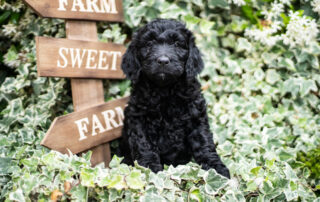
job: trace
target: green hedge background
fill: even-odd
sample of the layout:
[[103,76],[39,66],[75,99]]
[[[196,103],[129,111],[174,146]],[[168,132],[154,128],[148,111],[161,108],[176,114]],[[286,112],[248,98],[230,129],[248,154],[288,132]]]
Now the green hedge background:
[[[80,157],[63,155],[40,146],[40,142],[54,118],[73,111],[69,80],[57,78],[39,78],[36,73],[35,36],[45,36],[65,38],[64,20],[40,18],[20,0],[0,0],[0,154],[0,201],[41,201],[56,200],[69,201],[260,201],[320,201],[320,146],[320,111],[319,24],[320,0],[148,0],[144,1],[132,0],[123,0],[125,15],[125,23],[114,23],[98,22],[99,40],[113,42],[127,45],[134,31],[139,27],[157,17],[180,19],[196,34],[197,44],[204,56],[205,68],[200,77],[205,97],[207,101],[211,127],[219,153],[231,172],[232,179],[228,180],[217,174],[214,170],[204,171],[194,163],[177,167],[167,166],[165,171],[154,174],[148,169],[138,166],[130,167],[120,163],[121,159],[114,157],[108,170],[101,165],[94,168],[90,167],[90,152]],[[106,101],[129,95],[129,81],[113,81],[104,81]],[[117,141],[112,141],[112,148],[117,147]]]

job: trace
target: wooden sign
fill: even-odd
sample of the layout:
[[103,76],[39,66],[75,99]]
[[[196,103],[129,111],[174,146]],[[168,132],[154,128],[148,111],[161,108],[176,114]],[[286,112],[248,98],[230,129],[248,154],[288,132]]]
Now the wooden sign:
[[128,101],[128,97],[117,100],[111,101],[107,103],[84,110],[72,113],[55,119],[41,143],[42,145],[63,153],[67,153],[68,149],[73,153],[78,153],[87,150],[103,143],[108,142],[121,136],[121,132],[123,124],[124,114],[124,109]]
[[[71,83],[73,103],[75,112],[69,115],[55,119],[43,141],[42,145],[64,153],[69,149],[74,153],[78,153],[90,149],[92,151],[91,163],[93,167],[99,163],[104,162],[107,167],[111,159],[109,141],[121,136],[122,112],[127,99],[123,99],[104,104],[104,93],[102,80],[91,78],[125,78],[120,69],[120,63],[122,55],[125,50],[123,46],[112,44],[106,44],[98,43],[97,28],[95,22],[91,22],[86,20],[113,21],[123,21],[123,15],[122,0],[23,0],[42,17],[51,17],[67,19],[75,19],[73,20],[66,20],[66,33],[68,40],[59,39],[37,38],[37,48],[38,74],[42,76],[71,77]],[[90,127],[96,131],[86,136],[86,130]],[[74,139],[77,132],[83,138]],[[76,132],[74,123],[78,129]],[[86,21],[75,21],[81,19]],[[69,40],[79,40],[77,42]],[[80,118],[77,116],[83,116],[84,118]],[[101,119],[104,119],[104,125]]]
[[[93,107],[104,103],[104,89],[102,80],[92,79],[71,79],[72,96],[74,109],[75,111],[79,111]],[[67,38],[72,40],[76,40],[97,41],[98,39],[96,22],[67,20],[66,23],[66,32]],[[108,166],[111,159],[111,155],[109,143],[105,143],[89,149],[92,151],[91,161],[92,167],[104,161],[105,166]]]
[[124,18],[123,15],[122,0],[24,0],[27,4],[35,10],[40,16],[45,17],[55,18],[70,19],[78,19],[89,20],[122,22]]
[[126,49],[123,45],[109,43],[86,41],[41,37],[36,37],[37,55],[37,67],[39,76],[52,77],[88,78],[104,78],[121,79],[125,78],[120,66],[122,57]]

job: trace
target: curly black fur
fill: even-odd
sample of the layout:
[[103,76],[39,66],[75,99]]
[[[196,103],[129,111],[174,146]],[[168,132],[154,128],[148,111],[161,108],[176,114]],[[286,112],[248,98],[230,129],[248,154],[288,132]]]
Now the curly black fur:
[[132,84],[131,98],[125,111],[124,125],[120,147],[125,163],[130,164],[136,159],[139,164],[149,168],[156,172],[162,170],[164,164],[175,166],[188,163],[192,157],[205,169],[214,168],[219,173],[229,178],[229,171],[221,161],[216,151],[212,133],[210,131],[206,109],[206,103],[201,93],[201,87],[196,77],[203,68],[203,62],[199,51],[195,44],[193,34],[180,22],[173,20],[158,19],[151,22],[140,29],[135,34],[131,43],[123,58],[122,69]]

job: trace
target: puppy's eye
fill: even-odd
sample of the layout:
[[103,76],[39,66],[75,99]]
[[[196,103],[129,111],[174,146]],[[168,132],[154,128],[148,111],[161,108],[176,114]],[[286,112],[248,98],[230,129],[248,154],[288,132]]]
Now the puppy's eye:
[[146,43],[146,46],[150,47],[154,45],[155,43],[155,41],[153,40],[149,41]]
[[146,57],[149,53],[150,52],[150,48],[149,47],[145,47],[141,49],[141,53],[143,57]]
[[184,48],[186,48],[184,43],[179,41],[177,41],[174,43],[175,47]]

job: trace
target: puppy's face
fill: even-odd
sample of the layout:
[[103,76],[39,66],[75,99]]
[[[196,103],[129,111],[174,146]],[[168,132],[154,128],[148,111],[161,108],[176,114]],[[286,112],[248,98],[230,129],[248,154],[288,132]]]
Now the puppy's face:
[[149,80],[160,86],[166,86],[171,84],[178,80],[183,74],[185,70],[185,65],[188,58],[188,43],[185,35],[178,30],[172,29],[165,29],[160,32],[153,30],[148,31],[142,35],[140,39],[143,43],[140,48],[139,52],[140,52],[141,69],[142,73],[146,75]]
[[[159,86],[168,86],[174,83],[180,79],[184,79],[188,81],[192,81],[203,68],[203,62],[199,51],[195,44],[193,34],[180,22],[175,20],[157,19],[140,28],[134,35],[132,41],[123,58],[121,67],[126,75],[133,83],[137,83],[141,78],[146,79],[150,82],[154,83]],[[141,75],[145,75],[142,78]]]

